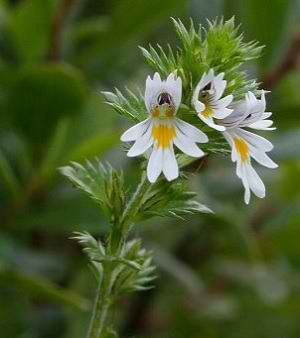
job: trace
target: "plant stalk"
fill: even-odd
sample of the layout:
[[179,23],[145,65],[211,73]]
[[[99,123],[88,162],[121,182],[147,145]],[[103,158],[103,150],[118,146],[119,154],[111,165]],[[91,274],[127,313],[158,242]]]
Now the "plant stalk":
[[150,186],[150,184],[147,178],[146,174],[142,174],[141,180],[134,194],[128,204],[122,216],[121,221],[122,226],[127,230],[130,223],[135,217],[140,207],[143,203],[143,198]]
[[145,174],[143,174],[141,178],[140,182],[136,189],[136,190],[131,199],[128,203],[118,223],[113,225],[112,231],[110,235],[109,246],[110,254],[115,255],[119,254],[126,240],[129,230],[131,222],[133,221],[142,203],[143,197],[147,191],[150,185]]
[[[94,304],[93,312],[87,336],[87,338],[101,338],[106,325],[109,308],[111,304],[112,291],[115,280],[114,269],[114,263],[106,263],[103,267],[102,277],[99,281],[99,283]],[[124,211],[122,216],[118,222],[112,226],[109,238],[108,248],[111,255],[115,256],[119,255],[126,241],[130,225],[139,209],[142,200],[150,185],[145,174],[143,174],[140,182],[136,190]]]
[[97,289],[93,312],[87,336],[87,338],[101,338],[103,331],[105,328],[108,312],[109,308],[111,304],[111,293],[114,280],[113,281],[112,274],[112,269],[109,267],[104,267],[103,272],[103,276],[100,281]]

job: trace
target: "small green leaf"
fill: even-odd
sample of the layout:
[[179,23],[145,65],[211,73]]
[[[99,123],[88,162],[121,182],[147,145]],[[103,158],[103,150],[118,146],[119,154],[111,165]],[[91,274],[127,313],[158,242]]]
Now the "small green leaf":
[[125,268],[119,269],[117,276],[116,284],[115,288],[117,293],[122,293],[126,292],[139,291],[148,289],[152,287],[150,284],[156,277],[154,274],[155,268],[152,264],[152,252],[146,250],[141,248],[141,244],[139,240],[133,240],[126,243],[122,253],[122,260],[130,262],[135,265],[130,266],[131,269]]
[[140,206],[140,211],[137,217],[143,219],[155,216],[166,217],[173,217],[181,219],[186,215],[198,213],[212,213],[212,211],[206,206],[197,201],[196,194],[187,189],[184,178],[170,185],[165,180],[159,180],[146,194]]
[[105,166],[98,160],[94,164],[86,160],[85,166],[75,162],[71,165],[60,168],[61,173],[68,178],[77,187],[85,192],[100,205],[105,213],[108,217],[111,224],[117,224],[119,219],[122,215],[126,202],[126,198],[123,173],[115,170],[109,165]]
[[127,118],[136,122],[139,122],[143,120],[147,117],[146,109],[142,93],[140,92],[136,95],[128,89],[126,90],[127,98],[116,88],[116,93],[106,92],[102,92],[106,99],[106,103],[114,108],[113,109],[121,115]]
[[98,163],[98,166],[93,165],[88,161],[85,166],[75,162],[73,162],[72,165],[60,168],[61,173],[65,176],[77,187],[86,193],[99,204],[102,205],[104,196],[103,191],[104,186],[103,177],[103,172],[102,168]]

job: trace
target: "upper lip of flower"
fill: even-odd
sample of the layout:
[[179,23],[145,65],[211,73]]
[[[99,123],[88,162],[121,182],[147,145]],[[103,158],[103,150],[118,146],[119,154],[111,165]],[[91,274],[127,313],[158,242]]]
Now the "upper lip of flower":
[[[233,99],[233,95],[228,95],[222,98],[227,83],[224,79],[224,73],[221,73],[215,76],[212,68],[208,73],[204,73],[196,87],[194,91],[192,99],[192,103],[201,120],[211,127],[215,129],[221,131],[225,131],[226,127],[215,123],[213,118],[220,120],[228,116],[232,113],[232,109],[228,108]],[[201,94],[205,93],[205,96],[201,95]]]
[[145,96],[145,103],[148,113],[152,113],[154,109],[160,106],[168,105],[171,106],[175,114],[180,106],[182,94],[182,83],[181,78],[172,73],[168,76],[166,80],[161,80],[160,74],[156,72],[153,77],[153,80],[149,75],[146,81]]
[[241,127],[246,127],[259,121],[265,119],[271,115],[266,116],[265,110],[266,106],[265,95],[265,91],[261,90],[261,98],[257,99],[255,95],[250,91],[245,95],[245,99],[236,103],[232,105],[233,111],[229,116],[221,120],[220,119],[220,124],[224,126],[228,129],[228,128]]

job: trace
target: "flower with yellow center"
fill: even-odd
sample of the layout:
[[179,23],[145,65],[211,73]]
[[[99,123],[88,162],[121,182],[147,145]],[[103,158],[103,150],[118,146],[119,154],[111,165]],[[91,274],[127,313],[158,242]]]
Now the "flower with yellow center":
[[200,119],[209,126],[219,131],[223,131],[226,129],[224,126],[220,125],[213,120],[215,119],[219,120],[228,116],[232,113],[232,109],[228,108],[228,105],[233,101],[233,95],[228,95],[222,98],[226,87],[227,82],[224,78],[224,73],[221,73],[216,76],[214,75],[214,71],[211,69],[208,73],[204,73],[201,79],[197,85],[194,91],[192,99],[192,103]]
[[196,143],[204,143],[208,141],[207,137],[202,131],[191,125],[176,117],[176,113],[181,103],[182,89],[182,85],[181,78],[172,73],[168,76],[166,80],[161,80],[160,75],[155,73],[152,80],[149,75],[146,81],[145,96],[145,103],[149,116],[146,120],[139,123],[128,130],[121,136],[121,141],[125,142],[136,141],[127,154],[130,157],[141,155],[150,148],[152,149],[147,168],[147,176],[150,182],[154,183],[162,172],[168,181],[176,179],[179,174],[178,166],[175,155],[173,145],[188,155],[194,157],[202,157],[204,154],[202,150],[197,147]]
[[272,161],[266,153],[273,149],[273,144],[264,138],[246,130],[243,128],[248,128],[260,130],[272,130],[276,129],[272,127],[273,121],[268,119],[272,114],[265,111],[266,106],[264,90],[262,91],[261,98],[258,100],[252,92],[248,92],[243,100],[233,105],[234,109],[233,113],[229,116],[218,122],[227,129],[222,133],[232,148],[232,154],[231,152],[232,161],[237,163],[236,172],[238,177],[241,179],[245,189],[245,193],[244,200],[247,205],[250,200],[250,190],[257,196],[261,198],[265,197],[265,188],[264,184],[252,166],[251,162],[251,158],[263,166],[270,168],[276,168],[277,164]]

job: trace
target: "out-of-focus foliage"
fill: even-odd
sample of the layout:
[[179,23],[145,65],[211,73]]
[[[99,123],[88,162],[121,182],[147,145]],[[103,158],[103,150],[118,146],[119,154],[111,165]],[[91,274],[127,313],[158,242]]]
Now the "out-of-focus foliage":
[[[242,188],[229,158],[213,154],[200,163],[193,164],[192,172],[200,172],[189,177],[188,183],[216,214],[185,216],[185,222],[172,218],[162,221],[159,217],[140,222],[135,230],[154,254],[159,270],[154,289],[126,298],[115,314],[122,337],[169,338],[223,337],[227,338],[298,338],[300,334],[300,251],[299,247],[300,229],[300,133],[299,68],[293,67],[273,78],[287,56],[289,47],[300,33],[300,0],[163,0],[0,0],[0,311],[1,338],[41,338],[82,338],[86,332],[91,302],[96,284],[78,245],[69,239],[74,231],[88,231],[100,239],[110,226],[94,204],[64,181],[57,169],[72,161],[83,162],[96,156],[124,170],[128,187],[137,182],[140,173],[138,161],[127,159],[119,143],[119,136],[128,126],[104,101],[101,91],[123,90],[129,82],[129,91],[136,92],[136,84],[143,89],[145,77],[152,69],[147,67],[138,45],[147,49],[158,41],[165,51],[172,68],[172,59],[168,55],[168,44],[175,48],[177,43],[170,17],[179,18],[188,26],[190,17],[194,19],[196,31],[198,22],[207,27],[206,19],[213,21],[216,16],[228,19],[234,15],[247,41],[258,40],[265,46],[260,60],[250,62],[245,70],[273,89],[267,97],[269,110],[273,112],[277,131],[273,133],[274,150],[272,155],[280,168],[271,173],[259,170],[267,186],[268,195],[264,200],[254,199],[249,207],[244,206]],[[150,214],[168,213],[168,203]]]

